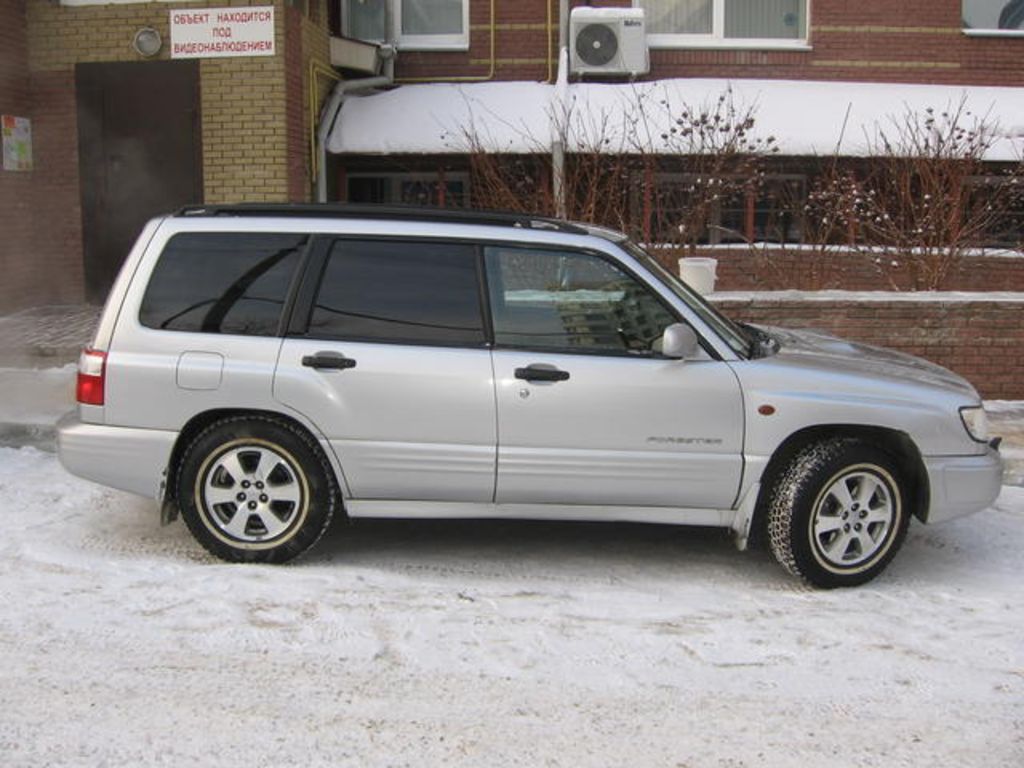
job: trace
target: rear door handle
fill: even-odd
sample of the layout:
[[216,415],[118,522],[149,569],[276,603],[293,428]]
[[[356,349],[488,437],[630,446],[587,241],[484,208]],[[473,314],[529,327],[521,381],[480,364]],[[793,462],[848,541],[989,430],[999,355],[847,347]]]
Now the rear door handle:
[[515,378],[528,381],[539,381],[554,382],[568,380],[570,376],[569,372],[551,368],[541,367],[531,365],[526,368],[515,368]]
[[313,355],[307,355],[302,358],[302,365],[316,369],[341,370],[348,369],[356,367],[356,360],[334,352],[319,352]]

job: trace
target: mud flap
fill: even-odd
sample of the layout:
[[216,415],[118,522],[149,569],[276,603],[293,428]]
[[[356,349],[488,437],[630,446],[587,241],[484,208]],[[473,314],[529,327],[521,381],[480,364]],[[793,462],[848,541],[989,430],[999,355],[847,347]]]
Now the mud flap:
[[166,526],[171,524],[178,518],[179,512],[176,501],[168,491],[167,484],[167,470],[165,469],[162,476],[157,495],[157,499],[160,503],[160,518],[161,526]]
[[748,490],[736,511],[731,528],[734,533],[734,543],[739,551],[746,551],[748,545],[750,532],[760,489],[760,483],[754,483]]

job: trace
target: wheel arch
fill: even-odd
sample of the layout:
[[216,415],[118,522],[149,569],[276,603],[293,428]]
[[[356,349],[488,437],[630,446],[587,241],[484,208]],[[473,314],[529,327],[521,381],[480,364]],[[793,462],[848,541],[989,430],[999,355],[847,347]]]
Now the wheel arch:
[[912,514],[920,520],[926,519],[930,496],[928,475],[919,449],[910,436],[902,431],[885,427],[851,424],[831,424],[808,427],[792,433],[776,448],[763,472],[751,530],[755,542],[766,541],[767,507],[771,500],[775,485],[788,465],[797,454],[811,444],[825,440],[840,437],[859,439],[884,450],[896,461],[900,476],[907,486],[907,504]]
[[341,490],[343,499],[348,496],[346,483],[334,452],[325,444],[326,440],[310,425],[288,414],[270,410],[247,408],[223,408],[204,411],[193,416],[180,430],[171,452],[165,474],[163,498],[164,518],[176,516],[176,509],[170,509],[176,506],[176,490],[183,457],[188,447],[198,435],[211,425],[224,419],[249,416],[269,418],[286,423],[305,433],[324,454],[335,476],[336,483]]

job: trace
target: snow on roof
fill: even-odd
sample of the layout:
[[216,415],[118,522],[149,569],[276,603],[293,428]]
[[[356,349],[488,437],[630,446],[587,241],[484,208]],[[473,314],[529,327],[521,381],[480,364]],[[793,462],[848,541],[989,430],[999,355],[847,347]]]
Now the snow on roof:
[[407,85],[383,92],[347,97],[327,144],[328,151],[341,154],[463,154],[470,150],[470,135],[483,150],[516,154],[547,153],[558,122],[568,125],[568,151],[591,147],[597,135],[606,140],[600,150],[611,153],[642,151],[660,153],[671,152],[670,129],[681,110],[710,106],[729,89],[738,112],[753,108],[756,137],[774,136],[780,154],[798,156],[839,154],[850,156],[865,155],[879,128],[888,129],[909,110],[917,112],[955,110],[963,101],[972,118],[982,118],[998,127],[999,136],[985,157],[994,161],[1019,159],[1024,145],[1024,88],[771,80],[671,79],[636,83],[569,83],[564,107],[558,104],[555,85],[528,82],[446,83]]
[[347,96],[327,143],[328,151],[335,153],[374,154],[441,154],[466,152],[465,131],[473,131],[493,150],[518,154],[548,151],[550,130],[549,103],[555,87],[543,84],[524,82],[490,82],[464,85],[443,83],[401,86],[390,91]]

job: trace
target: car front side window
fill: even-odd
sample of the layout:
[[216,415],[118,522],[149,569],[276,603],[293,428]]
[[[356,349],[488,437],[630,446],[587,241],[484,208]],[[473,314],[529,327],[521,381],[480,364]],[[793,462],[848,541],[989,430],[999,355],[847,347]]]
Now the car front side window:
[[665,328],[677,320],[664,304],[645,286],[617,266],[596,255],[584,252],[491,246],[485,252],[496,346],[542,350],[639,355],[652,355]]

